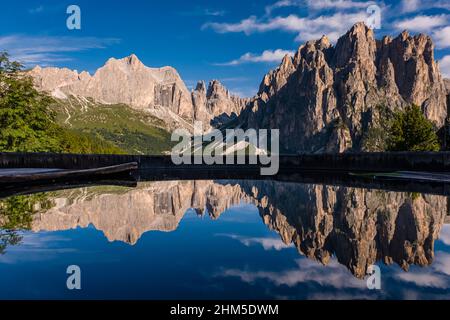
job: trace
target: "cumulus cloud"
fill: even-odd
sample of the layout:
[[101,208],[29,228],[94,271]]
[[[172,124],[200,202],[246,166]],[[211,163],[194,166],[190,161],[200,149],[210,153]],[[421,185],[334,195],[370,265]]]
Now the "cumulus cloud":
[[241,32],[246,34],[259,33],[278,30],[296,33],[298,34],[296,38],[297,41],[316,39],[323,35],[328,35],[331,41],[335,41],[339,35],[345,33],[351,26],[357,22],[364,22],[367,17],[365,12],[347,13],[338,12],[331,15],[324,15],[316,17],[300,17],[294,14],[284,17],[280,16],[261,20],[254,16],[244,19],[236,23],[208,23],[203,25],[203,29],[211,29],[219,33],[237,33]]
[[425,32],[435,28],[444,26],[448,25],[450,20],[450,16],[445,14],[431,16],[424,15],[420,15],[413,17],[409,19],[405,19],[394,23],[394,27],[398,30],[408,30],[421,32]]
[[271,5],[266,6],[265,11],[266,11],[266,15],[270,15],[273,11],[280,8],[291,7],[299,7],[306,8],[310,11],[329,10],[345,10],[364,9],[377,2],[373,1],[365,1],[343,0],[280,0]]
[[280,49],[274,50],[265,50],[260,54],[246,53],[237,59],[228,62],[222,63],[217,63],[214,65],[225,66],[234,66],[239,65],[245,63],[263,63],[280,62],[284,57],[284,56],[288,55],[292,56],[294,53],[293,51]]
[[422,32],[431,35],[436,45],[436,49],[443,49],[450,48],[450,14],[441,14],[437,15],[419,15],[411,17],[406,19],[394,21],[392,24],[395,30],[407,30],[415,32]]
[[445,278],[440,275],[428,273],[419,274],[409,273],[402,273],[397,275],[397,278],[406,282],[414,283],[416,285],[422,287],[444,288],[448,288],[448,284]]
[[433,31],[432,36],[435,42],[438,49],[450,48],[450,26],[447,26],[447,27]]
[[266,15],[270,15],[274,10],[281,8],[296,6],[300,4],[301,3],[300,1],[290,0],[280,0],[271,5],[266,6],[265,9]]
[[419,10],[421,0],[402,0],[401,3],[402,13],[414,12],[418,10]]
[[423,9],[434,9],[432,8],[445,9],[450,10],[450,3],[446,0],[402,0],[400,5],[401,11],[401,12],[406,13],[410,13],[419,11]]
[[435,260],[432,265],[425,269],[421,269],[417,272],[412,271],[399,273],[394,274],[394,278],[406,282],[415,284],[417,287],[426,288],[431,288],[446,289],[450,288],[450,281],[449,277],[450,273],[450,254],[440,251],[435,253]]
[[63,61],[68,61],[72,59],[64,55],[67,53],[79,52],[94,49],[103,49],[120,42],[120,39],[108,38],[84,37],[69,37],[47,36],[12,35],[0,37],[0,48],[8,52],[13,60],[17,60],[26,65],[30,65],[37,64],[46,65]]
[[[445,244],[449,246],[450,246],[450,225],[446,223],[442,228],[441,232],[439,236],[439,240],[443,242]],[[444,77],[450,78],[450,56],[445,56],[440,62],[441,71],[443,71],[443,65],[445,65],[444,70],[445,68],[446,74],[444,71]]]
[[308,0],[306,1],[308,8],[317,10],[332,9],[362,9],[366,8],[371,5],[377,3],[374,1],[364,1],[342,0]]
[[442,252],[438,252],[437,257],[438,255],[438,258],[435,263],[434,268],[435,269],[441,273],[446,275],[449,276],[450,276],[450,254],[449,254]]

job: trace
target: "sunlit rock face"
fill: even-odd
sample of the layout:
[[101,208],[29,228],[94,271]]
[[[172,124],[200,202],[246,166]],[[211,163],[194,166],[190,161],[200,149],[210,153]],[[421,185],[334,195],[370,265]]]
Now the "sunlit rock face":
[[450,79],[444,79],[444,83],[447,91],[447,95],[450,95]]
[[333,256],[357,277],[364,277],[369,266],[379,261],[389,264],[395,263],[407,271],[410,265],[428,266],[432,263],[434,255],[434,242],[438,237],[447,213],[447,198],[442,196],[422,195],[350,188],[265,181],[189,181],[185,182],[157,182],[141,184],[138,188],[121,192],[111,192],[85,189],[55,196],[51,200],[55,204],[52,209],[35,215],[32,225],[34,231],[49,231],[64,230],[91,225],[102,231],[109,240],[135,244],[145,231],[175,231],[185,213],[192,208],[199,216],[208,213],[212,219],[220,219],[220,215],[230,207],[244,203],[254,204],[258,208],[264,224],[279,234],[284,243],[295,245],[299,253],[326,265]]
[[208,87],[206,85],[203,81],[199,81],[195,89],[192,93],[192,97],[194,112],[194,117],[196,121],[201,121],[206,129],[211,125],[218,126],[235,118],[239,115],[249,101],[249,99],[239,97],[233,94],[227,89],[217,80],[213,80],[209,82]]
[[373,31],[359,22],[337,41],[336,46],[332,45],[326,37],[301,45],[293,58],[286,56],[279,67],[264,77],[257,97],[251,101],[241,117],[241,121],[250,128],[265,128],[280,129],[280,141],[284,149],[291,152],[343,152],[349,150],[360,150],[363,136],[368,127],[379,119],[379,106],[383,105],[392,110],[402,109],[409,104],[415,104],[421,107],[424,114],[438,128],[443,126],[447,115],[446,102],[446,88],[437,63],[434,58],[434,46],[430,37],[423,35],[411,36],[406,31],[395,38],[385,37],[381,40],[376,40]]
[[221,116],[230,116],[239,114],[247,101],[231,94],[216,80],[211,82],[208,89],[198,87],[190,92],[176,70],[172,67],[152,68],[145,66],[134,54],[122,59],[111,58],[99,69],[92,76],[86,72],[79,72],[63,68],[45,68],[37,67],[28,72],[33,78],[37,89],[50,93],[58,99],[66,99],[70,96],[74,96],[80,99],[92,98],[97,102],[103,104],[126,104],[138,110],[151,112],[166,122],[175,121],[178,125],[190,127],[194,121],[202,121],[208,129],[212,119]]

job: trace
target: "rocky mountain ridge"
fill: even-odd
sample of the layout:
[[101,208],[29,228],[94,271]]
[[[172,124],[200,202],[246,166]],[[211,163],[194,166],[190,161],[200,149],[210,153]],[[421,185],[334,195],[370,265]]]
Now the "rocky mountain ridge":
[[446,124],[449,82],[444,80],[434,57],[434,44],[430,37],[422,34],[411,36],[406,30],[396,37],[385,36],[380,40],[376,39],[373,31],[363,23],[357,23],[332,46],[326,35],[315,41],[310,41],[300,46],[294,57],[285,56],[278,68],[269,72],[262,81],[257,96],[251,99],[243,99],[233,95],[217,80],[211,81],[208,86],[202,81],[190,92],[175,69],[167,67],[157,69],[147,67],[134,55],[121,59],[111,59],[92,76],[87,73],[55,68],[35,68],[31,72],[39,89],[53,93],[55,97],[63,99],[70,95],[89,97],[106,104],[121,103],[129,105],[138,110],[148,112],[163,120],[171,130],[181,127],[191,129],[194,121],[201,121],[206,129],[224,124],[236,117],[240,127],[259,129],[280,129],[281,151],[289,153],[306,152],[340,152],[364,150],[364,138],[369,129],[384,121],[381,109],[385,107],[392,111],[401,110],[412,103],[420,106],[424,114],[438,130]]
[[150,68],[144,65],[134,54],[122,59],[111,58],[92,75],[84,71],[80,73],[66,68],[46,68],[36,67],[30,71],[30,75],[34,78],[35,84],[39,90],[51,93],[56,98],[64,100],[71,96],[90,98],[101,104],[125,104],[137,110],[149,112],[165,121],[170,128],[184,127],[190,130],[195,120],[202,121],[205,127],[209,128],[212,119],[225,115],[239,114],[247,101],[233,95],[217,80],[211,81],[207,89],[203,82],[203,87],[198,85],[196,89],[190,92],[176,70],[172,67]]
[[395,38],[386,36],[381,40],[376,40],[373,31],[363,23],[357,23],[333,46],[325,36],[316,41],[310,41],[300,46],[294,57],[286,56],[278,68],[268,73],[262,81],[258,95],[249,104],[239,119],[249,128],[263,128],[280,129],[280,140],[284,150],[292,152],[342,152],[350,150],[361,150],[363,137],[368,128],[381,119],[378,107],[383,105],[392,110],[402,109],[409,104],[415,104],[421,107],[424,114],[438,129],[443,126],[447,117],[446,98],[447,94],[443,78],[434,57],[434,46],[431,38],[423,34],[412,36],[406,31]]

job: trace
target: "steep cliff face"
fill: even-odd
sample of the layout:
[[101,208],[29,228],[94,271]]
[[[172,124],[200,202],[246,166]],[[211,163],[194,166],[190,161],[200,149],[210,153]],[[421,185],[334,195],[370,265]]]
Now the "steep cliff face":
[[[444,83],[447,91],[447,112],[450,108],[450,79],[444,79]],[[447,118],[449,115],[450,114],[447,114]]]
[[36,87],[40,90],[50,92],[55,98],[66,99],[70,96],[74,96],[93,99],[102,104],[126,104],[138,110],[151,112],[155,115],[168,123],[170,127],[191,127],[194,120],[202,121],[209,127],[210,121],[223,113],[229,116],[233,113],[239,113],[243,106],[244,101],[232,95],[217,81],[212,82],[204,97],[200,89],[190,92],[175,69],[171,67],[155,68],[148,68],[134,55],[121,59],[112,58],[92,76],[86,72],[79,73],[65,68],[43,68],[37,67],[30,71],[30,75],[34,78]]
[[202,121],[207,128],[211,124],[212,124],[217,126],[237,117],[241,112],[250,99],[241,98],[232,94],[217,80],[212,80],[206,89],[206,85],[203,81],[199,81],[195,89],[192,93],[193,104],[194,108],[194,118],[199,121]]
[[257,96],[243,113],[241,119],[248,127],[280,129],[280,142],[285,150],[293,152],[307,151],[312,152],[343,152],[351,149],[360,151],[362,136],[372,122],[378,118],[377,106],[384,105],[393,110],[404,108],[408,104],[420,105],[425,115],[438,128],[443,126],[447,115],[446,106],[446,88],[433,54],[434,47],[431,39],[424,35],[411,36],[406,31],[394,39],[386,37],[379,41],[374,38],[374,33],[361,22],[353,26],[333,47],[325,36],[316,41],[310,41],[300,47],[293,58],[286,56],[279,67],[265,76]]
[[43,90],[53,92],[57,89],[66,95],[74,95],[93,98],[98,101],[106,104],[123,103],[138,109],[143,109],[150,106],[162,106],[183,117],[189,118],[192,110],[190,103],[190,94],[175,69],[168,67],[156,69],[147,67],[134,55],[121,59],[112,58],[92,76],[85,72],[79,73],[67,69],[49,68],[43,68],[37,67],[30,72],[35,79],[36,86]]

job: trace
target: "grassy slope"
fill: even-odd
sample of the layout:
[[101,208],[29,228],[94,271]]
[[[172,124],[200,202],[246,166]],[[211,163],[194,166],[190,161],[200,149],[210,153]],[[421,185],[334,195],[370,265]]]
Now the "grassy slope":
[[111,143],[130,154],[149,154],[153,155],[160,154],[171,149],[170,133],[164,129],[164,123],[159,119],[147,113],[136,111],[125,105],[103,105],[95,103],[90,100],[80,100],[73,97],[67,100],[59,100],[53,107],[57,114],[57,119],[58,123],[67,128],[92,135],[97,138]]

